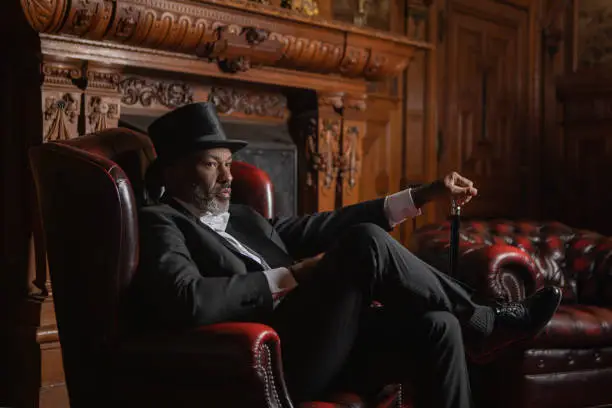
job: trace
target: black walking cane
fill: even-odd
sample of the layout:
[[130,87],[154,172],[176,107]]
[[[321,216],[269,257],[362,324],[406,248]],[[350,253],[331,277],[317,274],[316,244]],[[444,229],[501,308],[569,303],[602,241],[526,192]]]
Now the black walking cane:
[[458,261],[459,241],[460,216],[461,214],[461,205],[459,204],[453,199],[451,204],[450,227],[450,238],[449,249],[450,253],[449,266],[449,272],[450,276],[455,277],[457,276]]

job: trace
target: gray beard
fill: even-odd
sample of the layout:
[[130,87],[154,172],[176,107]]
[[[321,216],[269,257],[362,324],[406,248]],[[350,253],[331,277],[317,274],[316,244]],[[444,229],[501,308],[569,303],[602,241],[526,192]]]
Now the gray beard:
[[227,212],[229,208],[229,200],[220,200],[212,194],[204,190],[200,185],[195,185],[193,192],[193,202],[196,207],[203,212],[209,212],[214,215],[218,215]]

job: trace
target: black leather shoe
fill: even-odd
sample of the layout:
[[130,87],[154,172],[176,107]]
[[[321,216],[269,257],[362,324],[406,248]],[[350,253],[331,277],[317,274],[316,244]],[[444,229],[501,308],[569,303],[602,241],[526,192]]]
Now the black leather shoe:
[[492,307],[495,315],[494,327],[490,335],[485,337],[479,345],[469,347],[468,353],[473,361],[482,362],[490,360],[494,353],[516,342],[537,336],[553,317],[559,306],[562,298],[562,291],[556,287],[548,287],[540,290],[533,295],[519,302],[504,303]]

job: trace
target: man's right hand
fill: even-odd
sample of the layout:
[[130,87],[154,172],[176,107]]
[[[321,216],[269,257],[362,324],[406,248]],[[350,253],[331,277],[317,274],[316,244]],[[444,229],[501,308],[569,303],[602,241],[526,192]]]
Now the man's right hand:
[[316,268],[321,259],[324,257],[325,253],[321,253],[313,257],[307,258],[293,265],[288,268],[291,272],[295,280],[300,284],[308,279],[312,274]]

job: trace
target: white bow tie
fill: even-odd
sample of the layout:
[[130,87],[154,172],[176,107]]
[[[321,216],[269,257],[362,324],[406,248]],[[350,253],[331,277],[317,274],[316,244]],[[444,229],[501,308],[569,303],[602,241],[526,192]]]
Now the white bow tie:
[[217,215],[213,215],[212,213],[206,213],[200,217],[200,221],[209,227],[218,232],[225,232],[230,216],[229,212],[225,212]]

